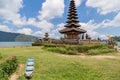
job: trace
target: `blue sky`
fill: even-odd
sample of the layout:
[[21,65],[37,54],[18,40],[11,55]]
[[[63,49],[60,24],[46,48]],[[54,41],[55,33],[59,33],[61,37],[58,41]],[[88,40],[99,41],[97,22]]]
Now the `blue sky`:
[[[64,28],[65,23],[67,19],[67,15],[69,6],[70,0],[0,0],[0,31],[12,32],[16,33],[20,33],[24,34],[37,36],[39,37],[43,37],[45,32],[47,32],[51,35],[49,36],[52,37],[58,38],[64,35],[61,35],[58,31]],[[76,5],[78,13],[79,21],[80,19],[81,28],[85,29],[89,35],[93,38],[97,38],[98,37],[103,38],[107,38],[107,35],[110,34],[114,36],[120,36],[120,4],[119,6],[120,2],[119,0],[75,0]]]

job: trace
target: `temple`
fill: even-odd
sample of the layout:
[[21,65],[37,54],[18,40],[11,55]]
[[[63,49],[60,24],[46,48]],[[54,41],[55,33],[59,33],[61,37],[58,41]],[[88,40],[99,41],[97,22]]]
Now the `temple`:
[[60,33],[64,34],[64,38],[67,39],[80,39],[80,35],[84,35],[83,34],[87,32],[79,27],[81,27],[81,25],[79,23],[78,17],[77,10],[75,6],[75,2],[76,1],[72,0],[70,1],[70,5],[68,14],[68,18],[67,19],[69,20],[66,21],[66,25],[64,26],[65,28],[59,31]]
[[99,43],[99,40],[92,40],[90,36],[86,33],[87,31],[81,28],[81,25],[79,23],[77,11],[75,4],[75,1],[74,0],[70,0],[70,2],[68,14],[67,17],[68,15],[67,19],[66,24],[65,24],[63,29],[59,31],[60,33],[64,35],[64,37],[60,39],[50,38],[48,34],[49,33],[45,33],[45,37],[41,39],[37,39],[36,42],[37,43],[47,43],[62,44],[71,44],[75,45],[82,44],[86,44]]

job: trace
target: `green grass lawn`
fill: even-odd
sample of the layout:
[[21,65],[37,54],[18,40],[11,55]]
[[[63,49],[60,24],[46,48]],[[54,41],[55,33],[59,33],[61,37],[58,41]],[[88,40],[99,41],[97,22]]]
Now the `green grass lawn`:
[[[20,47],[16,48],[0,48],[0,53],[2,53],[3,58],[6,57],[11,54],[16,54],[18,56],[18,60],[20,64],[25,64],[27,59],[28,58],[33,57],[35,60],[35,67],[34,74],[31,80],[120,80],[120,53],[115,54],[111,55],[111,54],[109,55],[117,57],[115,58],[102,58],[96,59],[98,58],[92,58],[91,56],[87,56],[83,57],[83,58],[78,55],[74,56],[71,55],[71,56],[50,52],[43,50],[42,47]],[[26,80],[24,76],[24,75],[20,77],[19,80]]]

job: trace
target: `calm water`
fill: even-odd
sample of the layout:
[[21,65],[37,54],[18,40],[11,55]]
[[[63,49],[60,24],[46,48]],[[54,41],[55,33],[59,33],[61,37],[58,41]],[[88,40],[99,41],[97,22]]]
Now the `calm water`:
[[[21,46],[32,46],[32,43],[34,42],[0,42],[0,47],[9,47],[18,46],[16,47]],[[120,42],[118,42],[117,43],[120,47]]]
[[118,46],[120,46],[120,42],[117,42]]
[[34,42],[0,42],[0,47],[9,47],[18,46],[16,47],[21,46],[32,46],[32,43]]
[[[102,44],[106,44],[106,42],[99,42]],[[117,46],[120,46],[120,42],[115,42],[119,45]]]

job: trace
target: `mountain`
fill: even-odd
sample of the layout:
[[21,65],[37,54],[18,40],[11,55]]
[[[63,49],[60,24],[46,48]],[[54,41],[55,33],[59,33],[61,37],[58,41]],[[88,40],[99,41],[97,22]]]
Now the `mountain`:
[[115,39],[113,40],[120,42],[120,36],[116,36],[112,38]]
[[34,42],[35,41],[37,37],[28,35],[21,34],[17,33],[13,33],[0,31],[0,41],[5,42],[10,42],[14,41],[18,42],[16,41],[21,42]]

